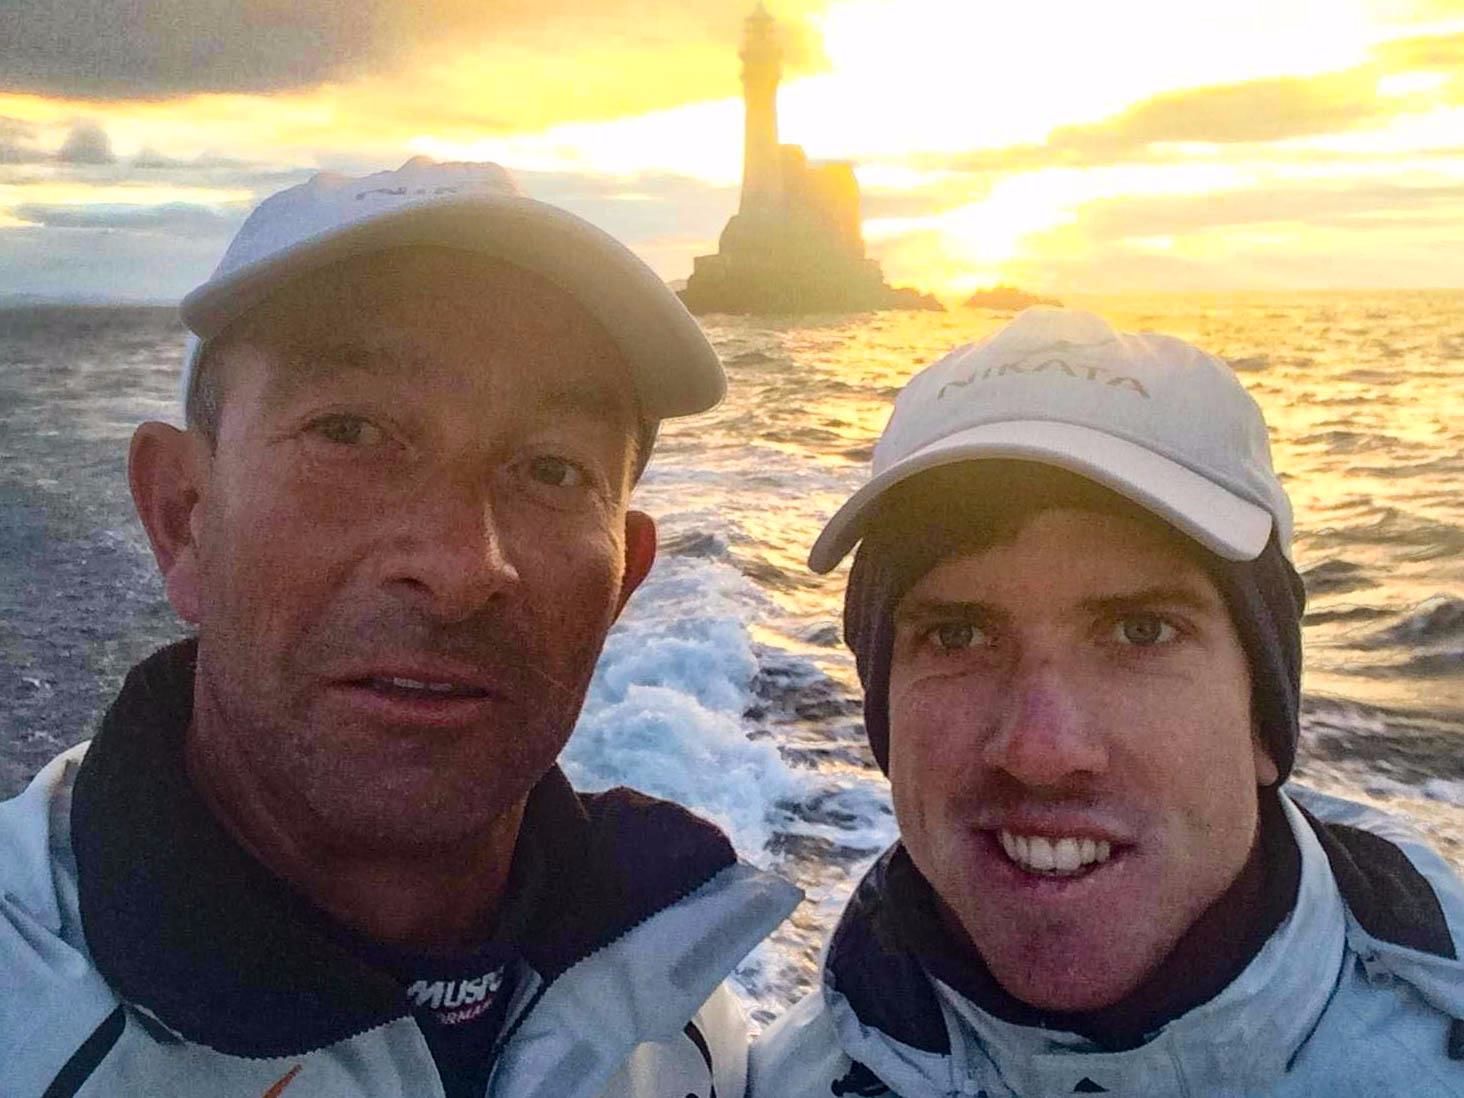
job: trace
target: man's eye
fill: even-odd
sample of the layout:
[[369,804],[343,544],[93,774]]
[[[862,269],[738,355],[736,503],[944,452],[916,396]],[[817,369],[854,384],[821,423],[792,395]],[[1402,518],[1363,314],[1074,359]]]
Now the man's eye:
[[573,488],[582,486],[587,479],[583,470],[574,463],[558,457],[547,455],[533,458],[529,463],[528,470],[530,477],[538,483],[557,488]]
[[344,446],[377,446],[387,439],[384,431],[366,419],[351,415],[330,415],[311,423],[309,430],[329,442]]
[[929,631],[928,637],[936,649],[942,651],[960,651],[988,644],[988,637],[980,627],[970,622],[948,622],[936,626]]
[[1126,616],[1114,624],[1115,638],[1125,645],[1140,647],[1150,647],[1170,642],[1177,636],[1176,628],[1155,614],[1135,614]]

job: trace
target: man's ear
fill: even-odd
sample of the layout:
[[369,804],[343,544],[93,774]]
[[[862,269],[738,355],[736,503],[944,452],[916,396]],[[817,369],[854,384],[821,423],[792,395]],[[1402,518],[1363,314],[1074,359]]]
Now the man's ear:
[[626,513],[625,526],[625,565],[616,613],[617,617],[629,598],[645,578],[654,563],[657,546],[657,535],[654,519],[642,512],[631,510]]
[[200,586],[197,535],[201,501],[210,463],[206,443],[194,432],[185,432],[165,423],[152,421],[139,425],[132,438],[128,465],[129,483],[136,510],[148,536],[170,604],[184,621],[197,625],[200,615]]
[[1257,786],[1265,788],[1273,786],[1279,781],[1279,769],[1264,742],[1258,727],[1253,729],[1252,740],[1253,755]]

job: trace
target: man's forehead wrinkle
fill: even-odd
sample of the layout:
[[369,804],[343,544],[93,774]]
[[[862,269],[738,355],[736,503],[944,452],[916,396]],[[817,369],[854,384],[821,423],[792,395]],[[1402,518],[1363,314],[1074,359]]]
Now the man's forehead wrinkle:
[[264,390],[271,403],[280,403],[301,390],[343,374],[354,373],[377,377],[409,376],[422,370],[425,360],[417,359],[402,349],[371,341],[358,339],[338,339],[323,343],[295,340],[271,346],[264,354],[269,366]]

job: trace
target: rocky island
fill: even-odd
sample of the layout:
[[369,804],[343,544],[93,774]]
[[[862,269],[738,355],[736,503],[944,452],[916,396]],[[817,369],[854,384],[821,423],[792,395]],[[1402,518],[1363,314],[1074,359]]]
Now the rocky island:
[[1035,305],[1061,306],[1061,302],[1054,298],[1037,295],[1013,286],[999,284],[989,288],[977,290],[964,301],[963,305],[968,308],[983,308],[1002,311],[1018,311]]

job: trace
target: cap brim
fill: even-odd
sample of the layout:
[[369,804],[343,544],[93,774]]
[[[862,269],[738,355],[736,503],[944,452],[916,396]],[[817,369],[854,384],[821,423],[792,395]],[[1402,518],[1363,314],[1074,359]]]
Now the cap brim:
[[925,470],[965,461],[993,459],[1027,460],[1068,470],[1110,488],[1157,515],[1226,560],[1254,560],[1265,548],[1273,526],[1271,513],[1172,460],[1126,440],[1082,426],[1053,421],[1014,421],[981,425],[944,438],[891,465],[855,492],[826,525],[810,551],[809,567],[820,574],[832,570],[859,541],[884,494],[894,486]]
[[354,256],[405,245],[432,245],[471,251],[498,258],[543,276],[576,298],[605,328],[631,365],[644,411],[654,419],[691,414],[715,406],[725,394],[725,378],[716,355],[695,320],[665,283],[619,241],[567,211],[521,196],[474,195],[409,206],[308,238],[267,258],[204,284],[185,297],[180,308],[185,325],[203,340],[211,339],[290,279]]

